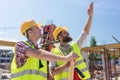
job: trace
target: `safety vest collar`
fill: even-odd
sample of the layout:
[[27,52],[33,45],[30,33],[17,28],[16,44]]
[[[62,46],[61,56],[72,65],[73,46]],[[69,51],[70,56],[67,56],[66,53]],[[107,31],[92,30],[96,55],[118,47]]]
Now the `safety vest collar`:
[[35,49],[35,47],[31,41],[29,40],[24,42],[24,43],[30,47],[34,49]]

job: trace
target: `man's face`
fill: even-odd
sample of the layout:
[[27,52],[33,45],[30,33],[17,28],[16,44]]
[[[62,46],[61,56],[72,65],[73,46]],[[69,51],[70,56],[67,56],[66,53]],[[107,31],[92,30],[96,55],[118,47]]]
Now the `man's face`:
[[37,36],[35,37],[39,38],[41,37],[41,29],[36,25],[35,25],[31,28],[32,30],[31,34],[35,36],[33,37]]
[[72,38],[70,37],[68,32],[64,30],[64,31],[61,32],[62,40],[64,42],[68,42],[72,41]]

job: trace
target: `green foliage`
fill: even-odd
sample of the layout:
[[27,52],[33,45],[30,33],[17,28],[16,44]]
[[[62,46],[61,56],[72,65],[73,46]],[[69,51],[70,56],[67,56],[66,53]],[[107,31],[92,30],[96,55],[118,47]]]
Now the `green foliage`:
[[92,46],[96,46],[96,42],[97,43],[95,39],[95,36],[92,36],[91,39],[90,44],[91,48]]

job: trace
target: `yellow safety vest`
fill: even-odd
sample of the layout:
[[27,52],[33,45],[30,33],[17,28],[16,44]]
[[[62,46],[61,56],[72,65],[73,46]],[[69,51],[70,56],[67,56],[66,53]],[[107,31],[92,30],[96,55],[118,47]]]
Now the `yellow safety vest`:
[[[29,57],[26,62],[22,67],[18,68],[17,67],[15,60],[16,62],[15,57],[16,59],[16,54],[15,52],[11,65],[11,80],[47,80],[47,62],[45,60],[41,60],[43,67],[39,68],[39,59],[35,58],[33,58]],[[32,45],[31,45],[27,42],[25,42],[28,46],[34,49],[36,48]]]
[[[90,78],[90,74],[88,69],[87,68],[86,64],[83,59],[82,54],[81,56],[80,50],[77,44],[76,43],[72,43],[71,47],[72,45],[72,51],[76,53],[81,57],[77,59],[75,63],[75,67],[76,67],[83,73],[85,77],[83,79],[79,74],[80,79],[85,80],[89,79]],[[54,76],[55,80],[68,80],[69,78],[70,72],[69,74],[69,69],[65,69],[62,73]],[[51,52],[58,55],[62,55],[57,48],[54,48],[50,51],[53,51]],[[63,64],[64,64],[64,62],[58,61],[57,62],[57,66],[59,66]]]

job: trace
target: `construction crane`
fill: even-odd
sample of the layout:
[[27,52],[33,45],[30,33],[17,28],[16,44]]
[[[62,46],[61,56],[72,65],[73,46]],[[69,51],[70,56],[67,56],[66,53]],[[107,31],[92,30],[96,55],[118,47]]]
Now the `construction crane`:
[[19,29],[19,27],[1,27],[0,30],[4,30],[11,29]]
[[112,37],[113,39],[119,43],[120,43],[120,41],[113,36]]
[[0,46],[4,46],[13,47],[15,46],[16,42],[12,41],[2,40],[0,40]]
[[[14,47],[16,43],[15,41],[2,40],[0,40],[0,46],[3,46]],[[19,27],[0,27],[0,32],[2,32],[4,30],[17,29],[19,29]]]

